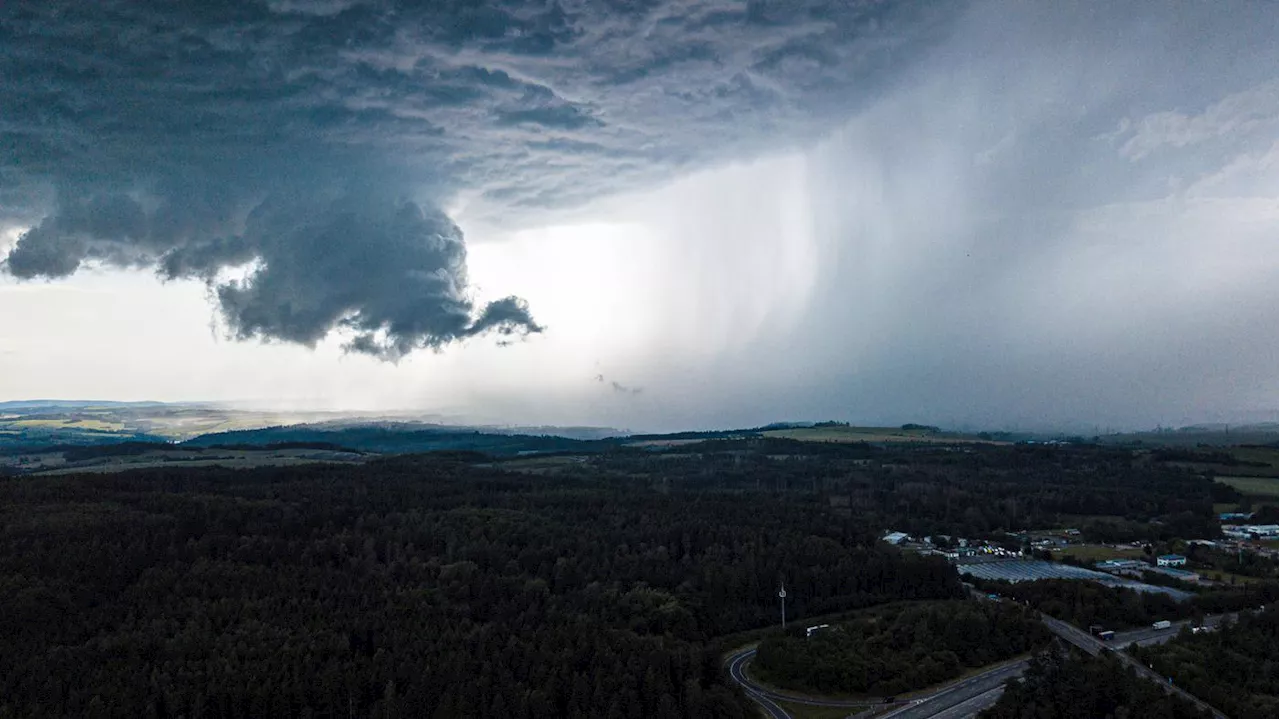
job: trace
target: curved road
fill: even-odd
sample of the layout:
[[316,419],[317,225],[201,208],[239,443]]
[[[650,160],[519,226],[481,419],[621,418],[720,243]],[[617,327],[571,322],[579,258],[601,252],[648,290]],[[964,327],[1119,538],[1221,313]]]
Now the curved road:
[[728,658],[726,665],[733,680],[740,685],[749,696],[763,707],[770,716],[779,719],[787,719],[791,716],[775,703],[781,701],[828,707],[846,707],[855,708],[882,705],[880,702],[863,700],[847,700],[825,699],[789,694],[775,691],[757,684],[746,675],[745,668],[757,652],[753,646],[739,651]]
[[757,687],[745,674],[743,670],[745,664],[755,653],[755,649],[753,648],[731,656],[726,662],[732,679],[741,686],[748,695],[763,708],[768,715],[774,719],[790,719],[790,715],[773,701],[765,690]]
[[[922,719],[926,717],[957,717],[972,716],[998,699],[1004,684],[1009,678],[1021,675],[1027,665],[1025,660],[1001,665],[980,674],[946,685],[934,693],[908,701],[894,702],[899,708],[883,716],[898,719]],[[772,690],[755,683],[745,672],[745,668],[757,652],[753,647],[734,652],[726,662],[731,678],[774,719],[789,719],[790,715],[776,702],[789,702],[817,706],[862,709],[887,705],[881,700],[849,700],[825,699],[785,693]]]

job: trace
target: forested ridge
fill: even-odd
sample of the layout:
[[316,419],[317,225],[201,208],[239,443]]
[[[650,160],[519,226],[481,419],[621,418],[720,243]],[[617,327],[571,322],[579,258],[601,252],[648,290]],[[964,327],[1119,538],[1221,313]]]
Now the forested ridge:
[[[1232,501],[1236,491],[1184,470],[1155,465],[1128,450],[1004,446],[892,448],[750,437],[710,439],[660,450],[614,447],[593,455],[506,459],[470,452],[376,459],[360,466],[319,465],[248,470],[165,468],[110,474],[17,477],[0,480],[0,716],[268,716],[737,717],[753,709],[721,672],[722,637],[776,624],[778,581],[789,587],[788,614],[795,620],[907,600],[962,597],[955,570],[939,558],[903,553],[875,540],[887,529],[981,537],[1088,516],[1114,529],[1192,536],[1216,533],[1213,501]],[[1081,608],[1100,601],[1101,612],[1130,621],[1166,618],[1164,609],[1125,597],[1084,597],[1069,583],[1041,597],[1070,605],[1057,613],[1087,625]],[[945,674],[970,659],[925,642],[928,676]],[[1227,603],[1256,599],[1245,589]]]
[[966,669],[980,667],[1042,647],[1052,636],[1033,613],[1019,606],[1004,603],[955,600],[890,606],[865,612],[853,620],[840,622],[806,637],[803,630],[771,635],[760,642],[752,668],[760,678],[779,686],[824,694],[853,694],[892,695],[941,683],[954,678]]
[[1057,526],[1076,521],[1088,540],[1119,541],[1221,536],[1213,503],[1240,501],[1242,494],[1183,468],[1160,465],[1133,451],[1092,446],[1056,447],[974,445],[963,447],[887,447],[858,443],[847,444],[792,441],[778,438],[712,439],[665,452],[630,450],[609,451],[569,471],[597,476],[645,477],[669,487],[710,486],[780,494],[805,493],[820,497],[875,527],[890,527],[918,536],[937,534],[980,536],[994,531]]
[[1094,624],[1110,629],[1143,627],[1162,619],[1186,619],[1197,613],[1196,605],[1173,599],[1169,595],[1101,585],[1096,582],[1084,582],[1077,580],[1043,580],[1016,583],[977,581],[977,585],[1030,605],[1053,618],[1065,620],[1085,629]]
[[0,716],[391,716],[613,717],[744,716],[746,700],[724,683],[713,637],[774,622],[779,576],[792,588],[794,616],[845,610],[902,598],[953,598],[961,592],[954,571],[939,559],[916,557],[875,543],[863,525],[810,500],[769,501],[734,492],[661,493],[640,482],[512,475],[432,458],[396,458],[358,467],[322,466],[252,470],[144,470],[114,475],[23,478],[0,483]]

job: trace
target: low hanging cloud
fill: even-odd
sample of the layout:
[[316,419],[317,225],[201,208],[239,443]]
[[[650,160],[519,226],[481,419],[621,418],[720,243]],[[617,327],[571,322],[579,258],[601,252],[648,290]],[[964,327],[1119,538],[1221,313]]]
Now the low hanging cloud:
[[[463,234],[441,208],[463,200],[478,216],[506,225],[670,178],[673,173],[816,138],[893,82],[899,71],[943,37],[959,9],[948,7],[814,0],[795,2],[618,2],[575,0],[472,4],[345,0],[256,0],[211,4],[51,1],[6,4],[0,11],[0,146],[0,227],[29,227],[3,259],[2,270],[19,279],[64,278],[92,264],[153,271],[163,279],[198,278],[208,283],[230,335],[313,345],[334,331],[346,334],[348,349],[387,359],[491,332],[506,340],[542,330],[525,302],[513,296],[477,306],[468,285]],[[227,270],[247,268],[245,277],[227,280]]]
[[[313,346],[336,327],[350,331],[347,349],[393,360],[422,347],[439,348],[450,342],[491,331],[507,336],[541,331],[523,301],[512,296],[488,304],[477,312],[466,293],[465,248],[459,228],[441,212],[407,201],[395,202],[364,197],[267,199],[251,209],[239,234],[211,234],[220,224],[216,215],[178,220],[163,206],[150,214],[129,196],[98,196],[62,209],[22,236],[5,261],[8,271],[18,278],[61,277],[74,273],[83,263],[95,261],[121,267],[153,267],[165,279],[197,277],[209,282],[233,337],[275,339]],[[244,279],[220,282],[216,278],[221,269],[247,263],[255,265]]]

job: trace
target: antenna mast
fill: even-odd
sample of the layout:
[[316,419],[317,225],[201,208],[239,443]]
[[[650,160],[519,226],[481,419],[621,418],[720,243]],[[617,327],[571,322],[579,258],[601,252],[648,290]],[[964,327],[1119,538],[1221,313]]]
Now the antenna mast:
[[782,628],[785,629],[786,623],[786,597],[785,582],[780,582],[780,588],[778,592],[778,596],[780,600]]

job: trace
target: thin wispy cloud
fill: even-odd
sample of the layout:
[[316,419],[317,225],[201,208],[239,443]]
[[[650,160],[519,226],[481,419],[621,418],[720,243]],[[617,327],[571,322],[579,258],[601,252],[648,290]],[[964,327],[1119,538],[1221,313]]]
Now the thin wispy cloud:
[[1152,113],[1135,120],[1123,119],[1113,136],[1123,141],[1119,153],[1130,160],[1140,160],[1163,147],[1181,148],[1217,139],[1236,138],[1259,131],[1269,131],[1275,124],[1277,88],[1275,83],[1267,83],[1228,96],[1208,107],[1203,112],[1188,114],[1178,111],[1167,111]]

